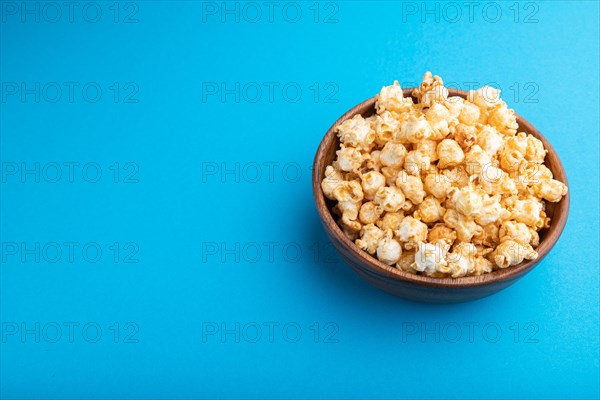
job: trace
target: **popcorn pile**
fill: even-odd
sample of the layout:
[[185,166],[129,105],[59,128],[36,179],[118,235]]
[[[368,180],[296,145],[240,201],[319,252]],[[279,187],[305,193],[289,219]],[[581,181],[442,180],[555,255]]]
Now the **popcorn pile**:
[[488,86],[469,92],[467,99],[456,96],[449,97],[441,78],[426,72],[420,86],[413,91],[417,104],[411,97],[405,98],[397,81],[391,86],[384,87],[376,97],[376,114],[367,118],[357,115],[336,127],[341,144],[335,161],[327,167],[321,186],[326,198],[337,201],[333,210],[345,235],[361,249],[406,272],[437,277],[461,277],[469,275],[479,275],[537,258],[538,231],[549,226],[550,221],[545,212],[545,201],[558,202],[568,192],[565,184],[553,178],[552,172],[543,164],[547,152],[542,142],[533,136],[520,131],[514,113],[500,97],[500,91]]

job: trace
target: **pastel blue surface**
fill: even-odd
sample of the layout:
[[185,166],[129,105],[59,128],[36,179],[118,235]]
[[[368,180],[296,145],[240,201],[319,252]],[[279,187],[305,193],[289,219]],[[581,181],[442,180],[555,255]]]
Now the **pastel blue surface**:
[[[598,398],[599,394],[599,9],[597,1],[479,3],[472,11],[465,3],[340,1],[264,4],[179,1],[82,2],[75,6],[2,1],[0,34],[1,112],[1,311],[0,398],[508,398]],[[396,79],[405,84],[418,81],[428,69],[461,89],[496,82],[510,106],[534,124],[554,145],[567,171],[571,195],[570,217],[559,243],[535,270],[511,287],[491,297],[466,304],[435,306],[402,301],[372,288],[343,264],[328,242],[315,211],[310,183],[311,161],[324,132],[345,111]]]

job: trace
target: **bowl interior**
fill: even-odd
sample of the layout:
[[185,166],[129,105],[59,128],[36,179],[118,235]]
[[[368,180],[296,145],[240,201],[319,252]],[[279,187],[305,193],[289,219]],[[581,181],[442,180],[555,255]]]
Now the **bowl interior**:
[[[570,200],[569,193],[557,203],[545,202],[547,215],[551,218],[551,224],[549,228],[539,231],[540,243],[536,250],[538,254],[538,258],[508,268],[495,271],[479,276],[471,276],[459,278],[435,278],[407,273],[396,268],[385,264],[360,249],[344,235],[331,214],[331,210],[336,201],[326,199],[321,190],[320,183],[324,177],[325,168],[333,162],[340,145],[336,132],[337,125],[357,114],[367,117],[375,113],[375,98],[371,98],[354,107],[337,120],[328,131],[320,145],[315,158],[313,169],[313,189],[318,211],[323,222],[330,234],[334,234],[345,250],[377,272],[402,280],[439,287],[455,287],[479,285],[510,279],[518,275],[523,275],[540,262],[555,244],[563,230],[566,223]],[[519,125],[519,130],[532,135],[541,140],[548,152],[544,164],[552,171],[554,178],[568,185],[567,178],[562,164],[555,151],[550,144],[533,125],[517,114],[517,121]],[[449,95],[466,98],[467,92],[453,89],[449,89]],[[411,96],[413,88],[403,89],[405,97]]]

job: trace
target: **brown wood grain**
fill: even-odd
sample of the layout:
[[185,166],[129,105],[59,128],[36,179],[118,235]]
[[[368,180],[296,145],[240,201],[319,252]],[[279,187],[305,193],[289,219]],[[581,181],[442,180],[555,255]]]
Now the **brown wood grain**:
[[[540,243],[536,250],[539,255],[537,259],[479,276],[456,278],[436,278],[419,275],[410,274],[383,263],[360,249],[344,235],[332,216],[330,209],[334,203],[325,198],[320,185],[323,178],[326,166],[331,164],[334,159],[340,143],[335,131],[338,125],[357,114],[367,117],[374,114],[375,98],[371,98],[354,107],[339,118],[330,128],[321,142],[314,160],[312,181],[314,196],[318,213],[328,236],[341,256],[350,267],[362,277],[376,287],[397,296],[416,301],[439,303],[463,302],[487,296],[503,289],[520,279],[542,261],[558,240],[565,226],[569,210],[570,198],[569,192],[559,203],[546,202],[546,213],[551,219],[550,227],[539,232]],[[548,151],[544,164],[552,171],[554,178],[568,185],[564,168],[557,154],[551,145],[537,129],[526,120],[517,114],[518,130],[531,134],[541,140]],[[466,98],[467,92],[449,88],[449,95]],[[412,88],[402,90],[405,97],[411,96]]]

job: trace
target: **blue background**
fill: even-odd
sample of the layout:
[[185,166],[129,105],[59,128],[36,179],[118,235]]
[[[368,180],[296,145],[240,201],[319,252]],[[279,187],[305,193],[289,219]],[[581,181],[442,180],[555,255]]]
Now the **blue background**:
[[[0,156],[4,167],[67,162],[96,163],[103,169],[98,183],[87,183],[77,168],[72,184],[64,174],[57,184],[5,173],[1,188],[1,235],[3,258],[0,265],[2,338],[0,382],[1,398],[599,398],[599,161],[599,11],[598,2],[520,2],[495,3],[502,13],[497,23],[495,11],[482,1],[470,20],[467,7],[459,1],[460,19],[446,3],[427,3],[436,14],[425,14],[422,3],[347,1],[320,4],[317,24],[313,2],[298,2],[303,17],[293,24],[294,10],[277,8],[270,23],[262,2],[262,19],[252,24],[251,8],[236,23],[234,15],[203,15],[203,3],[190,1],[120,3],[116,23],[113,2],[99,2],[103,14],[97,24],[84,20],[78,7],[71,23],[66,14],[55,23],[50,8],[39,19],[2,10],[0,65],[2,87]],[[503,292],[479,301],[447,306],[422,305],[394,298],[369,286],[345,266],[329,245],[314,208],[310,180],[312,158],[326,129],[346,110],[394,81],[417,82],[428,69],[464,90],[471,83],[498,83],[508,104],[539,128],[557,150],[568,173],[572,207],[565,231],[555,248],[533,272]],[[10,254],[11,243],[33,248],[36,244],[79,242],[72,263],[65,254],[55,263]],[[12,83],[44,86],[51,82],[78,82],[71,102],[66,92],[53,104],[54,91],[35,95],[7,95]],[[246,94],[203,97],[203,88],[213,84],[246,87]],[[102,257],[96,264],[83,258],[80,248],[90,241],[102,249]],[[80,90],[89,81],[102,88],[102,97],[94,104]],[[101,326],[102,336],[93,344],[94,329],[82,334],[83,325]],[[280,92],[285,84],[303,89],[299,100],[293,103],[294,91]],[[263,82],[278,82],[271,102]],[[21,336],[22,326],[33,331],[39,322],[39,343],[33,333]],[[71,342],[65,323],[79,323]],[[63,327],[62,334],[54,344],[53,323]],[[252,89],[256,83],[265,89],[256,102]],[[118,184],[110,166],[119,161]],[[275,163],[272,180],[264,163]],[[115,263],[113,242],[119,242],[120,252]],[[277,324],[270,339],[266,323]],[[114,81],[120,89],[116,103],[114,96]],[[263,334],[254,342],[257,324]],[[469,339],[468,324],[476,327]]]

